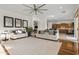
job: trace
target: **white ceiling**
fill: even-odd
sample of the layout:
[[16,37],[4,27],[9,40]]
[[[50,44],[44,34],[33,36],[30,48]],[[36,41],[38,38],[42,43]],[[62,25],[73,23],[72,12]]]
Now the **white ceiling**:
[[[79,6],[79,5],[75,4],[48,4],[46,5],[42,8],[49,9],[47,11],[43,11],[43,14],[39,14],[39,15],[41,18],[45,17],[49,18],[47,17],[51,17],[51,19],[57,19],[55,20],[60,19],[62,19],[60,20],[64,19],[68,20],[66,19],[70,20],[68,19],[73,19],[74,17],[75,12],[76,10]],[[0,4],[0,9],[4,9],[10,11],[17,13],[24,14],[24,15],[28,15],[29,11],[26,9],[30,9],[29,8],[24,6],[21,4]],[[62,13],[62,11],[65,11],[65,13]],[[30,5],[28,6],[34,6],[32,5],[28,4]],[[41,6],[39,5],[41,4],[37,5],[37,6]],[[62,9],[62,7],[63,7],[63,8]]]

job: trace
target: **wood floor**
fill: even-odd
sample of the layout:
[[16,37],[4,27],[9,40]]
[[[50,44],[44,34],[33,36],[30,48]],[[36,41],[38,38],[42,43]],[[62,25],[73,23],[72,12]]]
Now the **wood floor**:
[[74,43],[70,41],[65,41],[67,40],[63,41],[61,40],[59,41],[63,43],[62,44],[59,51],[58,55],[77,55],[78,54],[79,56],[79,43],[78,45],[78,49],[76,49],[75,43]]

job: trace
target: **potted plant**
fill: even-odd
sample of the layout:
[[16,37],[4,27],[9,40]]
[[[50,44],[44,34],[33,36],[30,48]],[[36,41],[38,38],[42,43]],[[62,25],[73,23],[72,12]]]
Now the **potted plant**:
[[33,33],[33,28],[31,27],[26,27],[26,32],[28,32],[28,36],[31,36],[32,31]]

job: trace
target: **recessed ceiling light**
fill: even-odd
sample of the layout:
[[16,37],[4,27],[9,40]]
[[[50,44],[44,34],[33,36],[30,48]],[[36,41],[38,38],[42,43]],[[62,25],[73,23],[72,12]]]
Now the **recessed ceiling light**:
[[59,9],[63,9],[63,6],[60,6]]
[[48,17],[53,18],[56,16],[52,15]]
[[51,17],[54,18],[56,16],[52,15]]
[[48,19],[52,19],[56,17],[53,15],[52,15],[48,17]]

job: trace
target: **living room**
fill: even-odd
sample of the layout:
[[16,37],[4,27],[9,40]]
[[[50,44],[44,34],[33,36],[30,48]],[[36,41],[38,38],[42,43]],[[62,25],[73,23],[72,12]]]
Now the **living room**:
[[[79,17],[78,13],[79,13],[78,9],[79,5],[77,4],[4,4],[0,5],[0,41],[3,48],[5,46],[4,50],[7,50],[7,54],[16,55],[20,55],[18,54],[25,55],[33,54],[36,55],[57,55],[59,54],[60,55],[65,53],[59,53],[60,49],[61,45],[62,46],[62,42],[64,41],[68,40],[70,42],[70,41],[73,42],[77,42],[78,38],[78,21],[77,17]],[[74,48],[72,43],[70,43],[68,44],[69,48],[71,48],[72,51],[73,49]],[[28,35],[31,33],[27,32],[25,32],[30,30],[29,27],[30,27],[32,31],[31,36],[28,37]],[[78,52],[76,51],[74,52],[75,53],[71,52],[67,54],[74,54],[75,56],[76,52],[77,52],[78,55]],[[25,29],[28,28],[29,30]],[[63,41],[61,42],[59,41]],[[15,45],[16,43],[16,47]],[[55,47],[56,45],[56,49]],[[18,39],[20,40],[17,40]],[[40,39],[42,40],[39,40]],[[28,47],[25,47],[26,46]],[[19,49],[21,50],[18,50]]]

